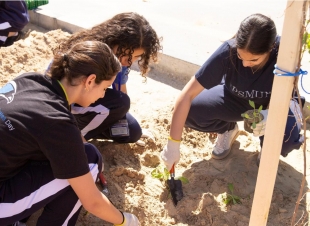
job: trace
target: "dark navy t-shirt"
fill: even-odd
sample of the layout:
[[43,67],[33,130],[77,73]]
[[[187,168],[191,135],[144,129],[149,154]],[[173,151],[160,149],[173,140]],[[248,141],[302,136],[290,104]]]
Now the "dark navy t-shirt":
[[65,94],[57,80],[51,78],[47,76],[36,73],[26,73],[15,78],[0,89],[0,135],[1,139],[0,144],[0,182],[9,179],[15,175],[30,161],[49,161],[55,177],[61,179],[67,179],[81,176],[89,172],[88,162],[80,132],[77,126],[73,115],[71,114]]
[[253,74],[253,73],[250,67],[244,67],[241,60],[237,57],[237,52],[235,46],[235,40],[233,39],[227,41],[222,44],[210,57],[203,65],[196,74],[195,76],[198,81],[204,88],[209,89],[223,82],[227,89],[234,95],[240,98],[254,101],[258,105],[267,106],[270,100],[272,87],[274,76],[273,70],[276,63],[278,52],[280,38],[279,35],[276,39],[275,47],[271,51],[269,58],[265,65],[259,70]]

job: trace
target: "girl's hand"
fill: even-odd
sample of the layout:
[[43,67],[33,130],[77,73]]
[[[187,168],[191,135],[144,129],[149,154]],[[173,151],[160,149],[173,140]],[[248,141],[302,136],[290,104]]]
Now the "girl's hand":
[[122,212],[124,218],[124,222],[122,224],[116,225],[114,226],[140,226],[140,222],[139,221],[135,215],[130,213]]

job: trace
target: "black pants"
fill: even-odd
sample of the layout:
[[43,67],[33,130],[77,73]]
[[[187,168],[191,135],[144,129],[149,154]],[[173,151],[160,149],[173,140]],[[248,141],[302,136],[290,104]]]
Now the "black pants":
[[[219,85],[208,90],[203,91],[193,100],[185,125],[193,129],[204,132],[215,132],[221,134],[234,128],[237,121],[243,121],[241,114],[248,110],[253,109],[249,104],[248,100],[239,98],[232,94],[223,85]],[[299,134],[301,129],[301,124],[298,118],[299,105],[296,105],[294,98],[291,102],[286,124],[285,133],[283,137],[283,141],[281,153],[282,156],[286,156],[290,152],[295,149],[299,149],[302,143],[304,138]],[[262,147],[264,136],[260,136],[260,143]]]
[[[42,162],[29,162],[22,171],[12,178],[0,185],[0,226],[8,225],[20,220],[26,218],[40,209],[44,207],[43,212],[39,218],[37,224],[39,226],[75,225],[81,208],[81,203],[73,190],[67,180],[54,178],[50,164],[46,161]],[[102,169],[102,157],[99,151],[94,145],[85,142],[85,149],[88,159],[90,170],[95,182]]]
[[[93,104],[86,108],[81,107],[77,105],[72,106],[72,111],[78,123],[78,125],[83,135],[87,140],[93,138],[110,139],[116,142],[121,143],[133,143],[140,139],[142,132],[140,125],[137,121],[128,111],[130,107],[130,99],[128,95],[120,91],[115,90],[108,88],[104,97],[105,98],[100,98]],[[110,133],[110,127],[121,119],[127,119],[128,123],[129,131],[129,136],[117,137],[112,137]]]
[[5,46],[7,46],[6,43],[10,38],[15,38],[13,37],[8,37],[9,33],[12,32],[18,32],[18,30],[10,25],[7,21],[3,21],[0,17],[0,47]]

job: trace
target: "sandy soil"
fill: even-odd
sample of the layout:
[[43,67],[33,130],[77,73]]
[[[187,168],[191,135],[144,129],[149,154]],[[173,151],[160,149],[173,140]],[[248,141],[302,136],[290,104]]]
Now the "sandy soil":
[[[146,146],[142,147],[132,144],[120,144],[99,140],[90,141],[98,147],[104,158],[105,175],[110,193],[109,198],[121,210],[135,213],[143,225],[159,226],[180,225],[246,226],[249,222],[258,169],[256,165],[256,159],[260,148],[258,139],[243,131],[234,144],[232,152],[225,160],[212,160],[210,154],[215,141],[206,134],[188,129],[184,129],[181,151],[181,159],[176,168],[176,175],[182,175],[188,179],[189,183],[183,185],[184,197],[175,208],[164,181],[152,178],[151,173],[157,166],[161,164],[159,154],[166,142],[171,118],[171,111],[176,97],[184,85],[184,81],[175,77],[171,79],[167,78],[164,74],[156,72],[156,68],[150,72],[146,84],[137,71],[133,70],[129,73],[128,92],[132,102],[130,112],[139,119],[143,128],[148,128],[153,131],[156,141],[146,140]],[[0,49],[1,58],[0,71],[0,86],[21,73],[32,71],[44,71],[52,57],[51,49],[56,47],[59,42],[67,38],[70,34],[58,30],[46,31],[30,24],[26,29],[32,29],[28,37],[17,42],[12,46]],[[280,157],[280,161],[273,195],[267,225],[272,226],[290,225],[301,182],[303,166],[303,153],[301,149],[293,151],[287,158]],[[298,210],[297,219],[304,218],[296,225],[304,225],[309,219],[309,188],[306,182],[305,195]],[[82,210],[77,225],[111,225]],[[225,206],[223,198],[229,192],[228,183],[234,184],[234,194],[240,197],[242,204]],[[40,213],[40,210],[30,218],[27,225],[31,226],[35,225],[36,219]],[[307,130],[307,155],[309,160],[310,155],[309,124]],[[242,122],[238,124],[242,129]],[[306,168],[310,169],[309,162]]]

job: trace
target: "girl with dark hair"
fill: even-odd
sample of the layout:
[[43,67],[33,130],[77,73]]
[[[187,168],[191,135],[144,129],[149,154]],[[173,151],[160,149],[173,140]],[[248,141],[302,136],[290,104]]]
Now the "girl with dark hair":
[[[253,14],[242,21],[235,37],[223,43],[210,57],[191,80],[186,85],[177,99],[174,109],[168,142],[160,156],[170,171],[173,164],[178,162],[180,158],[180,142],[184,125],[199,131],[206,132],[217,133],[217,139],[212,152],[212,158],[217,159],[223,159],[229,154],[233,143],[240,133],[236,122],[243,120],[241,114],[252,108],[249,104],[249,100],[253,100],[256,106],[262,105],[264,109],[260,112],[264,115],[264,120],[256,126],[253,132],[254,136],[259,136],[261,145],[264,139],[264,132],[274,75],[273,70],[277,60],[280,38],[277,34],[274,22],[269,18],[261,14]],[[298,149],[301,145],[304,137],[299,134],[301,127],[299,119],[300,110],[296,101],[292,99],[288,115],[281,155],[285,156],[294,149]]]
[[33,72],[20,75],[0,89],[0,132],[1,136],[0,153],[0,225],[8,225],[26,218],[43,207],[45,207],[36,225],[75,225],[82,206],[97,217],[115,224],[138,226],[139,222],[135,215],[118,211],[104,195],[96,187],[95,182],[103,167],[102,156],[96,147],[89,143],[83,143],[80,131],[70,110],[70,105],[76,103],[85,108],[100,98],[104,97],[106,89],[113,83],[117,73],[122,69],[120,63],[111,50],[106,44],[96,41],[86,41],[73,45],[69,50],[55,52],[54,60],[48,73],[44,75]]
[[138,122],[128,111],[130,107],[130,100],[127,94],[126,84],[130,67],[136,60],[143,76],[147,73],[149,64],[151,60],[156,62],[158,51],[161,50],[160,41],[156,33],[145,18],[137,13],[130,12],[128,13],[121,13],[116,15],[110,19],[88,30],[83,30],[74,34],[65,42],[60,45],[60,49],[67,49],[75,43],[84,40],[96,40],[105,43],[111,48],[122,64],[122,70],[117,76],[113,85],[113,89],[108,88],[104,99],[100,97],[96,102],[85,108],[76,104],[72,105],[72,112],[76,118],[78,125],[81,130],[82,134],[86,139],[95,138],[110,139],[120,143],[132,143],[136,142],[143,146],[144,142],[140,140],[141,136],[145,136],[148,134],[146,130],[142,130]]

